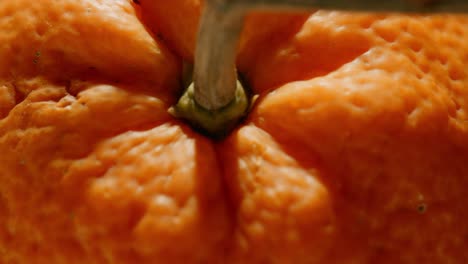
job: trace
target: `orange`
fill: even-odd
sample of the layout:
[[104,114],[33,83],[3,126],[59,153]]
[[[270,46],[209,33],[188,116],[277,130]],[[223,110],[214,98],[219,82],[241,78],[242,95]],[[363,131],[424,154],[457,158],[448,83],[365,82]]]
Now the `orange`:
[[0,1],[0,263],[300,263],[468,263],[468,218],[466,190],[468,183],[468,17],[460,15],[411,15],[332,12],[319,10],[310,14],[256,14],[249,16],[239,48],[238,67],[259,99],[245,122],[220,142],[196,133],[182,121],[173,118],[166,112],[181,92],[181,59],[192,61],[196,27],[201,5],[198,0],[144,1],[138,4],[125,0],[36,0]]

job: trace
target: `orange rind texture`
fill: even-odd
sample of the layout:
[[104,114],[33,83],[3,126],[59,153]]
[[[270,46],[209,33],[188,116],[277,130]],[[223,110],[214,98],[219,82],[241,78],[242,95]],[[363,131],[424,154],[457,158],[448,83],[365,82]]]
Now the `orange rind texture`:
[[0,263],[341,263],[468,263],[468,214],[465,208],[468,183],[468,16],[452,15],[414,16],[318,11],[308,14],[254,14],[249,16],[239,45],[238,68],[258,98],[246,121],[222,141],[213,141],[192,131],[188,126],[170,116],[166,111],[180,93],[181,59],[192,61],[201,3],[197,1],[140,1],[141,5],[128,1],[17,0],[0,2],[0,167]]

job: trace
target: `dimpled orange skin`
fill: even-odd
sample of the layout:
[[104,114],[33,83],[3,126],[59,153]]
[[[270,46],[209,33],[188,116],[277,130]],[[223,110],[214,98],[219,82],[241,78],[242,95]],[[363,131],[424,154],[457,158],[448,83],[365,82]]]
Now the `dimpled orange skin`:
[[0,200],[0,263],[367,263],[468,263],[468,217],[466,191],[468,183],[468,17],[452,15],[413,16],[317,11],[308,15],[257,14],[249,17],[239,48],[238,66],[259,99],[246,121],[220,143],[192,131],[187,125],[166,113],[179,91],[181,57],[191,61],[200,6],[196,0],[142,1],[141,7],[125,0],[48,0],[34,1],[0,1]]

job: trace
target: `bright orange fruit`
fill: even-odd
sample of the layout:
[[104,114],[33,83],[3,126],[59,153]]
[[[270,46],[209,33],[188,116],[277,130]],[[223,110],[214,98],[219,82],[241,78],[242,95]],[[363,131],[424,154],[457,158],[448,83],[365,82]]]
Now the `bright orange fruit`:
[[468,17],[452,15],[415,16],[317,11],[312,14],[256,14],[249,17],[240,45],[238,61],[239,69],[260,98],[246,121],[225,140],[216,142],[194,132],[186,125],[167,114],[167,109],[180,93],[181,59],[192,60],[196,26],[201,11],[198,0],[143,1],[138,5],[126,0],[37,0],[0,1],[0,263],[409,263],[468,263],[468,213],[466,209],[468,178]]

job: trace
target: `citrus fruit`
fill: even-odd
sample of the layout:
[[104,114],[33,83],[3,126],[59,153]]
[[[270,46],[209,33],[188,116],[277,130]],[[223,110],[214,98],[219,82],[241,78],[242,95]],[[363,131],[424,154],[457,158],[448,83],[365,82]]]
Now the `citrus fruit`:
[[196,31],[202,3],[196,0],[149,1],[107,0],[0,1],[0,263],[308,263],[468,263],[468,213],[466,209],[468,180],[468,17],[464,15],[418,15],[353,13],[319,10],[309,13],[255,13],[248,17],[239,47],[238,70],[258,99],[246,119],[223,140],[214,140],[193,130],[190,126],[166,113],[182,92],[182,62],[193,60]]

